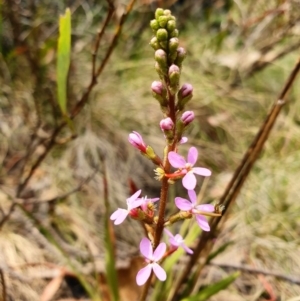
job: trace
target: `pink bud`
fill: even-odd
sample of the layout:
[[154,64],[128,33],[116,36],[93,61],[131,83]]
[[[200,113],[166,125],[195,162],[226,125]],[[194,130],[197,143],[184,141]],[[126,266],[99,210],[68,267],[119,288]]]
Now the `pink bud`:
[[169,75],[172,75],[174,73],[179,73],[180,71],[179,67],[177,65],[173,64],[172,64],[169,69]]
[[183,84],[183,85],[180,90],[180,92],[182,96],[182,98],[184,98],[190,95],[191,93],[192,95],[193,90],[193,86],[190,84],[187,83]]
[[171,118],[169,117],[167,118],[166,118],[160,121],[160,126],[161,130],[169,130],[173,129],[174,125],[174,124]]
[[192,111],[187,111],[183,113],[181,117],[181,121],[186,125],[187,125],[193,121],[195,117],[194,112]]
[[147,147],[143,140],[141,135],[137,132],[133,131],[133,132],[129,134],[129,136],[128,140],[131,145],[136,148],[140,150],[141,152],[146,153],[146,147]]
[[154,81],[151,86],[152,91],[157,94],[162,95],[163,89],[163,84],[159,81]]

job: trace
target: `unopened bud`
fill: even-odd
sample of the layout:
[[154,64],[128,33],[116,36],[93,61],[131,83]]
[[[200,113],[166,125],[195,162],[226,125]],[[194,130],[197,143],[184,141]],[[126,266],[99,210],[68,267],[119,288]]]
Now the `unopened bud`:
[[160,95],[164,94],[163,93],[164,86],[163,86],[162,82],[158,81],[154,81],[151,86],[152,91],[157,94]]
[[168,20],[169,22],[169,17],[164,15],[165,16],[160,16],[158,19],[159,26],[162,28],[165,28],[167,24]]
[[167,107],[168,103],[167,98],[167,93],[166,89],[162,83],[163,82],[158,81],[154,81],[151,86],[152,94],[154,98],[158,100],[162,108],[163,107]]
[[176,58],[177,56],[177,50],[179,43],[179,42],[178,38],[171,38],[169,41],[169,51],[172,53],[176,54]]
[[160,126],[161,130],[165,131],[168,130],[172,130],[174,126],[174,124],[171,118],[169,117],[166,118],[161,120],[160,122]]
[[164,15],[167,16],[171,16],[171,11],[167,9],[165,10],[164,11]]
[[174,37],[178,37],[179,35],[179,31],[176,29],[170,33],[169,36],[170,38]]
[[172,92],[176,92],[177,89],[179,84],[180,76],[180,70],[178,66],[174,64],[172,64],[169,69],[169,73],[168,71],[169,76],[171,89],[174,91]]
[[131,145],[138,149],[143,153],[146,153],[146,149],[147,147],[143,140],[142,136],[138,133],[139,132],[134,131],[133,132],[129,134],[128,140]]
[[161,8],[157,8],[155,12],[155,18],[158,20],[159,17],[164,15],[164,10]]
[[177,97],[178,100],[177,105],[177,109],[180,111],[182,111],[187,102],[192,98],[193,94],[193,86],[190,84],[186,83],[182,85],[182,86],[178,92]]
[[165,41],[168,40],[168,33],[166,29],[162,28],[161,28],[157,30],[156,34],[157,40],[161,42],[161,41]]
[[181,117],[181,120],[184,124],[186,126],[192,122],[194,120],[195,116],[194,112],[192,111],[187,111],[183,113]]
[[159,43],[156,37],[153,37],[150,41],[150,43],[149,43],[151,47],[155,50],[158,50],[160,47]]
[[150,27],[155,31],[157,31],[160,27],[158,21],[154,19],[155,20],[151,20],[150,23]]
[[166,27],[169,33],[170,31],[170,33],[173,32],[176,28],[176,21],[174,20],[169,20],[167,23],[167,27]]
[[180,68],[182,64],[182,63],[186,56],[186,52],[184,48],[183,47],[179,47],[177,50],[177,56],[175,60],[175,64],[179,66]]

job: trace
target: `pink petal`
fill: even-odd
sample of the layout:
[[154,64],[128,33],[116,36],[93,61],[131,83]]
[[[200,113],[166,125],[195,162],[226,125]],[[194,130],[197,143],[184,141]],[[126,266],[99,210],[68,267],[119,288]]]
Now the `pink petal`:
[[160,281],[165,281],[167,277],[166,274],[166,273],[162,267],[156,263],[151,264],[153,265],[153,270],[155,274]]
[[168,229],[164,228],[164,232],[170,237],[173,238],[174,236],[173,235]]
[[114,224],[117,225],[121,224],[126,218],[128,214],[128,210],[123,209],[119,208],[110,216],[111,221],[112,220],[114,220]]
[[188,247],[184,244],[181,245],[185,251],[189,254],[193,254],[193,250]]
[[186,137],[182,137],[180,141],[178,142],[181,144],[183,144],[187,142],[188,140],[188,138]]
[[206,232],[210,231],[210,227],[207,220],[204,216],[198,215],[196,215],[196,219],[198,224],[203,231],[208,231]]
[[136,277],[136,281],[139,286],[140,286],[146,283],[146,282],[150,276],[151,274],[152,267],[150,264],[140,270],[139,271]]
[[207,168],[195,167],[196,168],[192,168],[193,172],[196,174],[203,176],[211,176],[211,171],[208,169]]
[[197,202],[197,196],[195,191],[193,190],[188,190],[188,194],[192,204],[195,205]]
[[176,239],[172,237],[172,238],[169,239],[170,244],[173,246],[177,247],[177,249],[180,245]]
[[185,158],[179,155],[175,152],[172,151],[168,153],[168,159],[171,165],[175,168],[181,168],[185,167],[186,163],[185,159],[183,159]]
[[214,212],[215,210],[214,206],[210,204],[204,204],[196,206],[196,210],[197,209],[201,211]]
[[196,182],[197,184],[196,178],[193,173],[194,172],[190,171],[182,178],[182,183],[184,187],[188,190],[193,190],[196,186]]
[[188,163],[189,163],[193,166],[196,162],[198,157],[198,152],[196,148],[195,147],[191,147],[189,150],[187,159]]
[[138,191],[133,194],[133,195],[128,198],[127,199],[127,203],[131,203],[137,199],[141,192],[141,190],[138,190]]
[[193,207],[191,202],[185,199],[180,197],[176,197],[175,200],[175,204],[180,210],[187,211],[191,210]]
[[159,244],[155,250],[153,255],[153,259],[154,261],[158,261],[164,256],[166,249],[166,244],[162,242],[162,243]]
[[152,260],[153,254],[153,249],[150,240],[147,238],[143,238],[140,243],[140,251],[144,257],[150,260]]

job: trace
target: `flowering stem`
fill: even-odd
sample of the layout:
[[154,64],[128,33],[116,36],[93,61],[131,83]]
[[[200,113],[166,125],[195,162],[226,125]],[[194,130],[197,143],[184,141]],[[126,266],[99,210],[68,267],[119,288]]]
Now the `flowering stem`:
[[[168,191],[169,185],[167,176],[162,179],[162,183],[160,197],[160,201],[158,219],[155,233],[154,242],[154,248],[156,248],[160,242],[162,233],[164,228],[165,209],[166,207]],[[175,124],[176,123],[175,108],[175,99],[174,95],[172,95],[169,89],[170,88],[167,88],[168,97],[169,101],[169,110],[170,108],[169,116]],[[166,174],[170,173],[170,170],[171,166],[168,160],[168,154],[169,152],[174,150],[176,145],[176,140],[174,140],[173,144],[169,145],[168,146],[166,154],[165,152],[164,163],[164,170]],[[176,128],[175,126],[173,130],[174,132],[174,138],[176,135]],[[168,83],[167,86],[168,87]]]

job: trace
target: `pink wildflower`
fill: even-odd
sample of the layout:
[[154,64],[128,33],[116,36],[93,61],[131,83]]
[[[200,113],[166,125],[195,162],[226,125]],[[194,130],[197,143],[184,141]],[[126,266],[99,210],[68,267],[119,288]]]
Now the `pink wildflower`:
[[169,236],[169,241],[172,246],[177,249],[177,248],[181,246],[187,253],[192,254],[193,254],[193,251],[184,244],[184,241],[181,235],[180,234],[176,234],[175,236],[167,229],[166,228],[164,229],[165,233]]
[[180,197],[176,197],[175,199],[175,203],[177,207],[181,210],[186,211],[188,211],[195,215],[197,223],[203,231],[210,231],[210,227],[207,220],[205,216],[204,217],[205,212],[214,212],[214,206],[210,204],[207,204],[197,205],[197,198],[196,194],[194,190],[188,190],[188,194],[190,199],[190,201],[186,199]]
[[165,253],[166,249],[166,244],[164,243],[160,243],[157,247],[153,253],[153,248],[149,239],[147,238],[143,238],[140,243],[140,251],[145,258],[148,263],[148,265],[140,270],[137,275],[136,277],[136,281],[139,286],[140,286],[146,283],[151,274],[152,270],[160,281],[165,281],[166,279],[166,273],[164,270],[158,263],[161,260]]
[[209,176],[211,175],[211,171],[209,169],[205,168],[197,167],[193,167],[197,160],[198,156],[198,152],[196,148],[195,147],[191,147],[188,153],[187,161],[181,156],[175,152],[173,151],[169,152],[168,157],[170,164],[175,168],[179,168],[184,176],[182,179],[182,183],[184,187],[188,190],[192,190],[195,188],[196,184],[196,178],[194,174],[194,173],[203,176]]
[[118,208],[110,217],[111,220],[114,220],[114,224],[117,225],[121,224],[126,218],[132,209],[139,207],[144,202],[142,198],[138,199],[139,194],[140,196],[141,190],[139,190],[126,200],[127,204],[127,209]]

